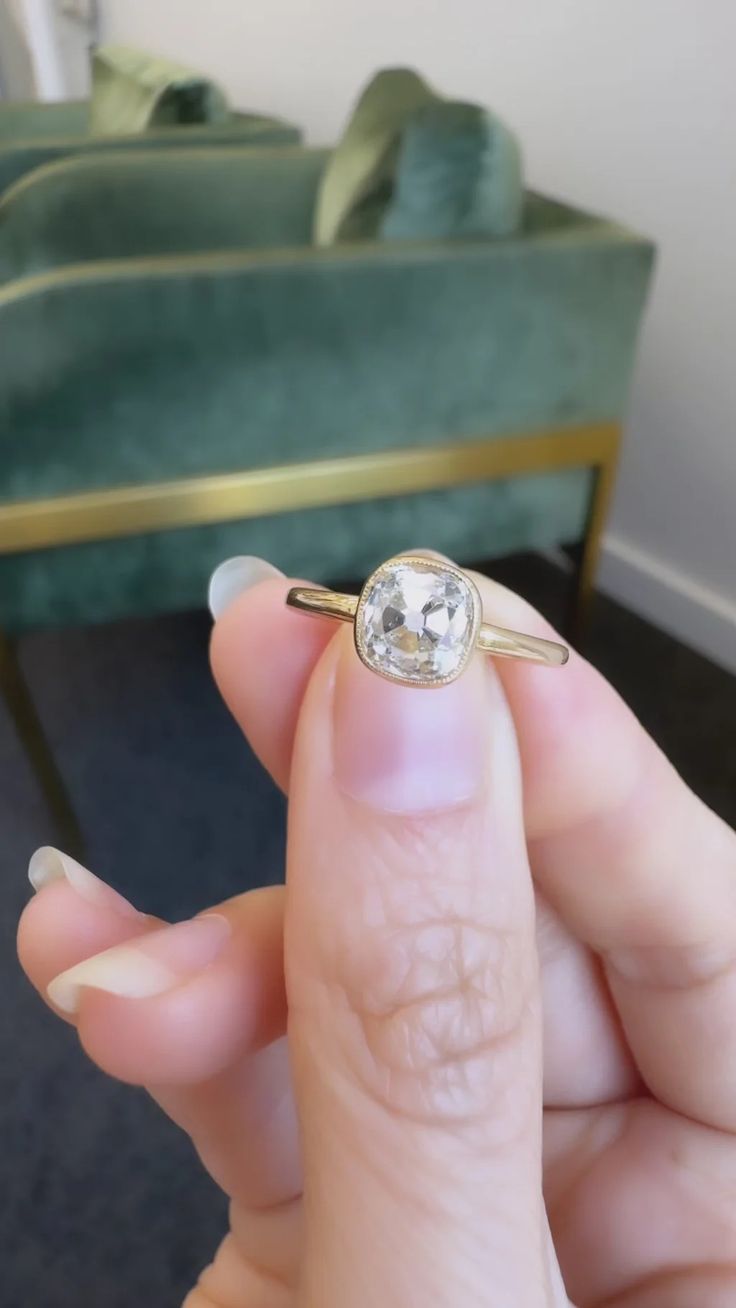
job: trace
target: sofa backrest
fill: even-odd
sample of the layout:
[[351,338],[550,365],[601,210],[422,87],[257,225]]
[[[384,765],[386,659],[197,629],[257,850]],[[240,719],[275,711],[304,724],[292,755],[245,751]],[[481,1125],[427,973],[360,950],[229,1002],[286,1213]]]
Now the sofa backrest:
[[55,137],[65,138],[87,134],[89,123],[89,100],[50,102],[0,102],[0,147],[19,141],[44,140]]
[[316,192],[328,151],[286,147],[272,150],[235,147],[180,150],[160,156],[149,151],[110,152],[70,159],[41,168],[20,181],[0,202],[0,283],[65,265],[104,260],[235,249],[309,245]]
[[0,197],[22,177],[48,163],[78,155],[91,155],[121,150],[172,151],[200,146],[247,145],[272,146],[298,143],[301,138],[300,128],[284,121],[253,113],[236,113],[224,124],[161,128],[137,134],[104,137],[82,134],[78,136],[62,135],[38,136],[33,138],[0,140]]

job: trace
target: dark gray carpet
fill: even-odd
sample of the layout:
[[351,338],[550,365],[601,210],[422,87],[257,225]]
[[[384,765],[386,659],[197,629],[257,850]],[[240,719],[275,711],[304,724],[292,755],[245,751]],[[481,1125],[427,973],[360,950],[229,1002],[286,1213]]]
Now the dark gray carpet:
[[[14,960],[14,924],[29,893],[25,869],[31,850],[55,837],[5,717],[0,722],[0,817],[2,824],[0,1071],[0,1308],[176,1308],[224,1230],[225,1203],[202,1174],[183,1136],[140,1093],[112,1084],[87,1064],[69,1030],[52,1018],[28,987]],[[283,865],[284,804],[241,740],[210,684],[206,660],[209,622],[203,613],[146,623],[41,635],[24,642],[24,664],[88,836],[91,865],[149,911],[177,918],[249,885],[280,880]],[[588,652],[622,692],[701,796],[733,823],[736,819],[736,680],[610,601],[597,600]],[[496,573],[559,621],[565,598],[565,579],[554,567],[527,557],[498,566]]]

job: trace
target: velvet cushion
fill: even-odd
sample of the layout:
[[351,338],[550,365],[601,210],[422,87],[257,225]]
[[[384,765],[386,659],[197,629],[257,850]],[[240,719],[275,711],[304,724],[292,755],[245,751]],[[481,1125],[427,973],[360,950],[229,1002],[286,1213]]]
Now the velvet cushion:
[[334,150],[320,187],[315,214],[314,241],[320,245],[375,236],[391,189],[402,129],[414,111],[437,101],[438,97],[419,75],[409,69],[384,69],[372,79],[362,93],[341,139]]
[[415,111],[403,130],[394,188],[381,222],[380,235],[383,239],[432,239],[449,237],[506,236],[519,229],[523,205],[521,154],[516,138],[495,115],[476,105],[454,102],[439,102]]
[[225,96],[215,84],[197,72],[157,56],[125,46],[108,45],[98,48],[93,58],[90,128],[92,134],[123,134],[145,130],[150,127],[186,123],[223,123],[230,114]]
[[480,106],[443,100],[412,70],[394,69],[377,74],[363,93],[324,173],[315,214],[315,243],[322,244],[370,239],[414,240],[476,236],[498,237],[514,232],[520,224],[523,200],[520,150],[515,138],[500,120]]

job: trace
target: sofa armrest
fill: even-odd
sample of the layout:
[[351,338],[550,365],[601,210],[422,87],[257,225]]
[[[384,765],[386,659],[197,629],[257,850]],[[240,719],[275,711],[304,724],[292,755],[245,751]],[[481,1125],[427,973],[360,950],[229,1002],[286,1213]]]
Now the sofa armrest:
[[0,283],[66,265],[101,260],[266,246],[309,245],[315,197],[327,152],[286,146],[271,150],[246,147],[210,147],[161,153],[148,151],[102,153],[64,160],[37,170],[16,184],[0,202]]
[[652,245],[609,224],[588,220],[538,236],[491,243],[344,246],[326,250],[267,251],[88,265],[14,283],[0,292],[0,498],[8,500],[159,480],[535,429],[618,419],[624,408],[637,330],[651,270]]

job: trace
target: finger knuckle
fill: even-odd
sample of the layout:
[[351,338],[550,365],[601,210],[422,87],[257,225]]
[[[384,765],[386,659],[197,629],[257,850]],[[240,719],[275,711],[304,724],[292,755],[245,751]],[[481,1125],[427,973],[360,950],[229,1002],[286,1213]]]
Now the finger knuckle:
[[350,1017],[351,1032],[346,1043],[353,1068],[365,1088],[393,1111],[427,1121],[464,1121],[487,1116],[489,1107],[510,1096],[518,1080],[519,1063],[528,1051],[527,1031],[534,1022],[534,975],[518,932],[460,914],[438,916],[430,911],[406,922],[385,923],[363,932],[348,954],[337,960],[336,979]]

